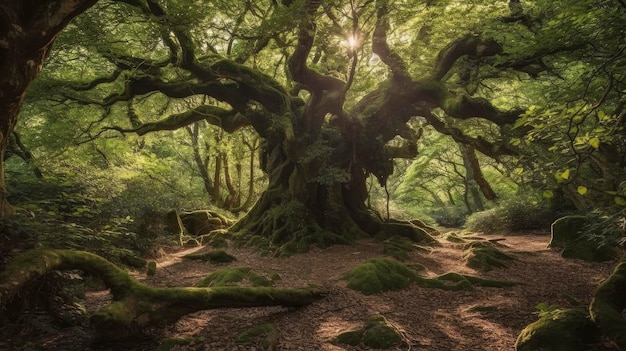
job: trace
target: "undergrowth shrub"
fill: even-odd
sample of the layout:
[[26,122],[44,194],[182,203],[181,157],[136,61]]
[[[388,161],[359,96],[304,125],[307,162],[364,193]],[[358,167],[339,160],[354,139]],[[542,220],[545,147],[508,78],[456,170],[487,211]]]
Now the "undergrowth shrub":
[[559,216],[551,209],[548,204],[532,196],[521,196],[513,198],[504,200],[495,207],[484,211],[474,213],[468,217],[465,223],[466,229],[473,231],[480,231],[488,233],[492,233],[500,231],[515,231],[536,229],[549,230],[551,223]]
[[626,209],[622,209],[618,211],[610,212],[600,209],[596,209],[586,215],[588,219],[586,225],[581,229],[582,235],[591,241],[597,243],[598,247],[606,246],[613,247],[626,247]]
[[449,206],[437,207],[429,211],[429,216],[439,225],[445,227],[454,228],[463,226],[467,213],[463,208],[457,206],[453,206]]

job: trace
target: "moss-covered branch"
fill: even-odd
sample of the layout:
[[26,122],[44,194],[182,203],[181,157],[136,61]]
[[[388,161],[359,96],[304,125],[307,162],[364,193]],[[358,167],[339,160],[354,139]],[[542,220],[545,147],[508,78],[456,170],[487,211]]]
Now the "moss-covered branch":
[[380,0],[376,1],[377,11],[377,19],[372,38],[372,49],[374,53],[380,57],[381,61],[387,65],[393,74],[394,78],[404,80],[410,80],[406,62],[395,52],[390,48],[387,42],[387,32],[389,31],[390,25],[388,19],[389,13],[388,2]]
[[231,133],[251,124],[250,121],[242,115],[234,111],[223,109],[219,107],[206,105],[202,105],[181,113],[171,115],[158,121],[139,125],[132,128],[110,127],[106,128],[120,131],[122,133],[135,133],[139,135],[144,135],[151,132],[167,130],[175,130],[199,121],[204,120],[213,125],[220,127],[225,131]]
[[41,278],[49,271],[75,269],[81,270],[102,280],[106,286],[110,288],[114,302],[103,308],[92,316],[91,323],[100,337],[116,339],[130,335],[138,328],[176,321],[184,315],[202,310],[226,307],[243,307],[276,306],[301,307],[324,297],[324,292],[317,288],[287,289],[278,289],[266,287],[238,287],[232,286],[208,288],[187,287],[175,288],[154,288],[138,282],[117,266],[99,256],[87,252],[63,250],[34,250],[20,254],[11,261],[0,278],[0,308],[4,308],[12,299],[19,298],[19,292],[31,282]]
[[478,57],[489,56],[493,56],[502,52],[502,48],[498,43],[493,40],[484,40],[477,36],[473,35],[467,35],[451,43],[441,50],[436,60],[433,75],[434,80],[441,80],[450,70],[455,62],[460,58],[464,56],[473,56]]

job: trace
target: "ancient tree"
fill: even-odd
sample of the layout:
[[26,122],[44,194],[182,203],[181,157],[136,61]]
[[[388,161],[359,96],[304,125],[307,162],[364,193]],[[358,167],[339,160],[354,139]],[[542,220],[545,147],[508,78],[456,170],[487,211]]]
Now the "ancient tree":
[[[197,24],[186,26],[176,14],[176,7],[149,1],[118,5],[132,9],[150,25],[155,51],[143,55],[132,49],[121,50],[101,45],[93,49],[108,62],[110,69],[86,84],[66,84],[63,98],[105,108],[126,103],[129,120],[124,124],[114,123],[103,129],[102,133],[145,133],[181,128],[203,120],[230,133],[251,125],[262,139],[262,169],[269,175],[269,185],[251,211],[230,230],[241,238],[276,253],[306,250],[312,242],[322,246],[365,236],[404,236],[417,241],[431,241],[426,231],[412,224],[388,220],[366,206],[368,177],[373,176],[383,185],[392,173],[394,159],[415,157],[421,132],[419,124],[428,124],[472,150],[494,157],[516,153],[507,142],[504,130],[514,123],[521,111],[516,109],[505,110],[460,88],[456,77],[470,64],[488,64],[502,71],[526,68],[524,62],[495,60],[503,51],[502,45],[492,38],[475,35],[461,35],[431,54],[436,57],[418,71],[388,43],[391,35],[396,41],[398,34],[391,30],[396,8],[383,1],[371,1],[344,7],[316,1],[257,4],[242,2],[236,6],[211,8],[214,25],[208,24],[208,38],[197,33]],[[154,94],[187,102],[188,108],[156,117],[138,113],[136,106]],[[469,135],[449,121],[477,119],[495,131],[492,135]],[[360,87],[369,58],[377,62],[380,78],[375,86]],[[105,96],[94,94],[95,89],[113,83],[123,86]],[[93,28],[101,24],[91,17],[81,24]],[[329,35],[339,36],[345,43],[337,44],[328,40]]]

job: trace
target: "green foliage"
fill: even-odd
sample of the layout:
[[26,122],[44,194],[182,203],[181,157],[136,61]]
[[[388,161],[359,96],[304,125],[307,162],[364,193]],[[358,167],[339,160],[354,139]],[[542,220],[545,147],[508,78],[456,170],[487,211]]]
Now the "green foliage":
[[613,213],[608,213],[601,209],[596,209],[586,215],[587,218],[586,223],[581,229],[581,234],[587,239],[596,243],[598,247],[626,247],[626,208]]
[[468,230],[475,231],[480,231],[488,233],[498,233],[534,229],[548,229],[556,215],[547,202],[542,200],[535,196],[521,196],[501,201],[496,207],[485,211],[475,213],[469,216],[466,221],[465,226]]

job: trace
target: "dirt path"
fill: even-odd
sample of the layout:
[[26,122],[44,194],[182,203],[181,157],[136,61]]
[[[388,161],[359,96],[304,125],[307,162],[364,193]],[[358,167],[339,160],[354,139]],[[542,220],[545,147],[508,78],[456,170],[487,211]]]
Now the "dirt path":
[[[336,246],[323,250],[315,249],[308,253],[282,259],[266,257],[245,249],[226,249],[237,261],[221,267],[206,263],[179,259],[182,255],[193,251],[168,255],[158,262],[157,274],[150,278],[140,275],[135,276],[148,284],[159,286],[189,286],[215,270],[227,267],[250,267],[259,272],[278,273],[282,279],[275,282],[274,286],[291,288],[315,284],[325,287],[329,292],[326,298],[302,309],[292,310],[277,307],[240,309],[219,309],[192,314],[161,331],[164,337],[191,337],[197,341],[192,345],[178,346],[172,350],[263,350],[260,345],[241,345],[236,342],[237,336],[248,329],[266,323],[273,323],[278,332],[278,350],[334,351],[345,350],[368,350],[363,347],[337,346],[330,343],[331,339],[340,333],[362,326],[372,314],[381,314],[404,334],[406,344],[396,350],[466,351],[471,350],[513,350],[517,335],[528,324],[537,319],[535,306],[540,303],[565,307],[577,304],[588,305],[592,291],[613,269],[615,262],[595,263],[563,259],[555,252],[546,248],[550,236],[545,233],[499,236],[498,247],[518,258],[507,268],[495,269],[486,273],[479,273],[463,265],[461,249],[463,245],[444,241],[430,252],[414,252],[406,263],[420,263],[427,267],[426,275],[432,276],[450,271],[481,276],[485,278],[517,281],[525,284],[502,289],[477,287],[474,291],[456,292],[422,288],[415,286],[405,290],[372,296],[365,296],[346,288],[341,276],[356,265],[370,258],[384,256],[382,244],[371,240],[363,240],[352,246]],[[125,344],[94,348],[100,350],[153,350],[155,345]],[[588,348],[594,351],[614,350],[606,341]],[[107,298],[101,294],[91,294],[96,300]],[[43,347],[37,349],[64,349]]]

